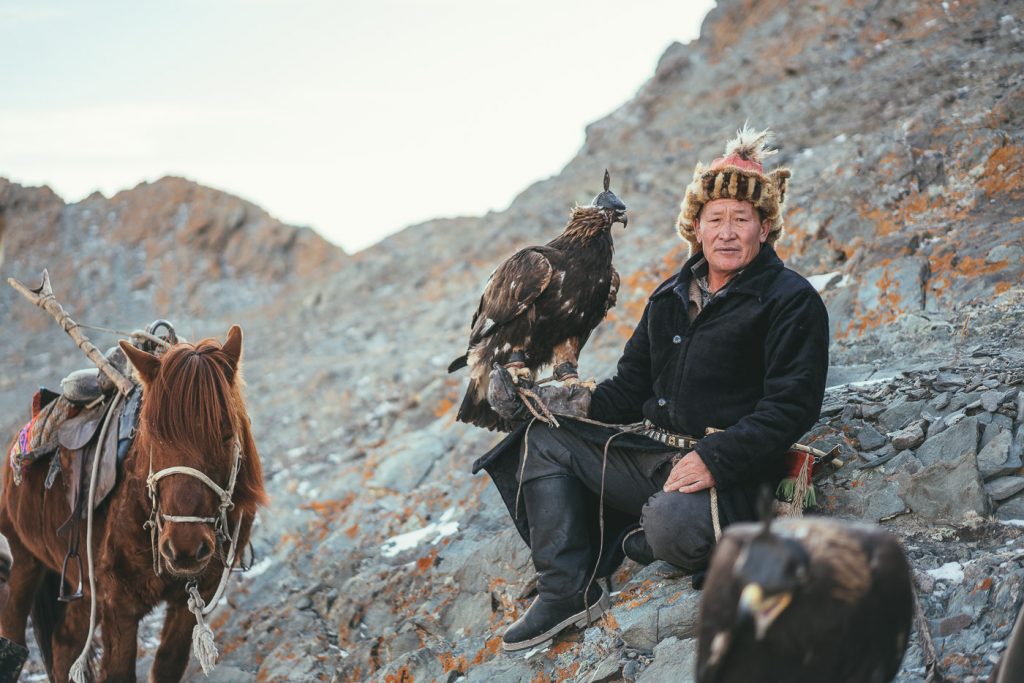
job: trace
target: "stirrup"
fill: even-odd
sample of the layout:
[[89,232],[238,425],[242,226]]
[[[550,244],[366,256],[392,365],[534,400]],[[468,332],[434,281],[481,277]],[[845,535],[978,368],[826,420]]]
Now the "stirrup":
[[[65,557],[62,567],[60,579],[60,587],[58,597],[58,601],[63,602],[71,602],[80,599],[84,596],[83,589],[83,566],[81,558],[77,552],[71,553],[69,552]],[[77,589],[69,596],[64,589],[68,585],[66,581],[66,575],[69,561],[73,558],[76,560],[79,573],[79,581]]]

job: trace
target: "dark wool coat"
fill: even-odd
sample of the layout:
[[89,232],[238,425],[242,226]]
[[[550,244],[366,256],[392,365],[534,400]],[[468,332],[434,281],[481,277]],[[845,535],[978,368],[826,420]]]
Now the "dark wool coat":
[[[784,266],[771,245],[764,245],[755,260],[720,294],[711,300],[691,324],[687,313],[691,268],[702,256],[696,253],[679,272],[656,288],[618,363],[616,374],[599,385],[591,398],[590,417],[607,423],[628,424],[646,418],[666,430],[703,438],[696,449],[716,481],[722,525],[756,518],[756,496],[762,484],[774,488],[784,475],[784,454],[818,419],[823,398],[828,362],[829,326],[824,303],[807,280]],[[474,464],[473,472],[486,468],[511,510],[515,498],[515,467],[520,454],[523,428],[514,432]],[[587,438],[603,442],[613,431],[565,420],[561,424]],[[664,445],[631,434],[614,442],[652,451]],[[521,508],[515,522],[528,542],[525,514]],[[725,430],[704,437],[707,427]]]

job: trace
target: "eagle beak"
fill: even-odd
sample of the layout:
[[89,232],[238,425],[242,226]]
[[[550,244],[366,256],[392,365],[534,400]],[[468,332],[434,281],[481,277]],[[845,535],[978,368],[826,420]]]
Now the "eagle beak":
[[626,229],[628,220],[627,215],[625,210],[621,210],[616,212],[613,222],[620,222],[625,230]]
[[757,640],[761,640],[771,625],[793,600],[790,593],[782,593],[765,598],[762,587],[756,584],[749,584],[742,591],[738,605],[738,614],[741,618],[752,617],[755,625],[755,636]]

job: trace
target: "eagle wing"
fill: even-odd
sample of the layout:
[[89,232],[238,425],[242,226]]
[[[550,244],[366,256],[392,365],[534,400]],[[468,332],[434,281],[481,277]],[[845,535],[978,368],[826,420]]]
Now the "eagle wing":
[[470,339],[470,346],[477,344],[499,327],[522,315],[546,289],[552,278],[553,268],[549,260],[537,249],[529,248],[518,252],[507,260],[492,273],[486,285],[472,323]]

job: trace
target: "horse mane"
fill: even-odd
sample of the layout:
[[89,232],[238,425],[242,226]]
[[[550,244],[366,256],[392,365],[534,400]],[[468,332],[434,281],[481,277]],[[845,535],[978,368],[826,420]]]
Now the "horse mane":
[[257,506],[267,503],[260,461],[253,437],[243,395],[244,385],[240,366],[234,369],[229,357],[216,339],[208,338],[194,344],[183,342],[172,347],[162,356],[158,374],[145,387],[140,418],[141,428],[138,437],[141,443],[150,440],[164,447],[171,446],[203,462],[209,454],[224,453],[224,435],[230,433],[236,435],[242,447],[242,461],[234,492],[234,503],[245,512],[254,513]]

